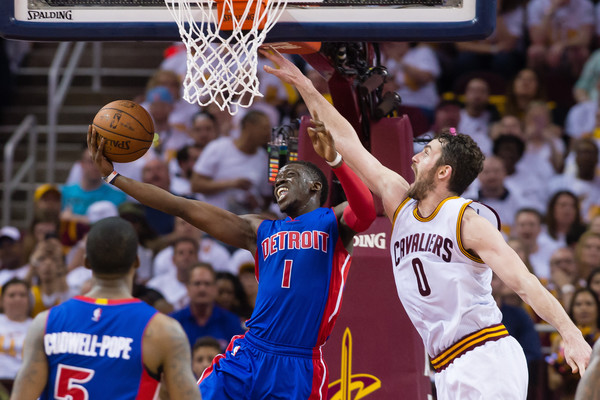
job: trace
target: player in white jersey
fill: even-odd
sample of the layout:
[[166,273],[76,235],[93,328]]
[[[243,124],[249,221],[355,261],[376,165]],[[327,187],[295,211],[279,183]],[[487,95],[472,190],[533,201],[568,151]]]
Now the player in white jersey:
[[484,157],[477,145],[469,136],[461,134],[442,134],[412,158],[415,182],[410,184],[400,175],[384,166],[363,147],[353,128],[314,87],[293,64],[271,49],[262,53],[280,68],[264,67],[267,71],[297,88],[313,116],[318,112],[319,119],[330,129],[338,149],[346,161],[374,193],[382,199],[386,215],[395,224],[390,246],[399,298],[421,336],[437,372],[435,379],[438,399],[525,399],[527,390],[527,368],[523,351],[501,323],[501,314],[491,296],[491,280],[492,270],[545,320],[556,328],[565,341],[565,356],[573,371],[583,374],[589,362],[591,349],[559,303],[527,269],[519,257],[506,243],[496,226],[477,213],[467,200],[458,197],[476,177],[481,170]]

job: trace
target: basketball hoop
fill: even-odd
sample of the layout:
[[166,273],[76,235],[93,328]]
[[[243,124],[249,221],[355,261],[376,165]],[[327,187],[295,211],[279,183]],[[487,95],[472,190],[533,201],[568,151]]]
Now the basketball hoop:
[[255,97],[263,97],[258,89],[257,66],[258,49],[263,43],[269,30],[275,25],[285,8],[288,0],[165,0],[166,5],[178,26],[180,35],[187,51],[187,70],[183,85],[183,97],[186,101],[204,106],[212,103],[234,115],[239,111],[239,107],[250,107]]

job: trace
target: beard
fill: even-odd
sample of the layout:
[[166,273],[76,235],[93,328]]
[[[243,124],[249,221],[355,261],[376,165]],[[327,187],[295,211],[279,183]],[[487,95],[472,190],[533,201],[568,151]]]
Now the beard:
[[407,193],[407,196],[416,200],[422,200],[426,197],[427,193],[433,189],[434,184],[435,168],[433,168],[426,173],[423,179],[419,179],[417,178],[413,184],[409,189]]

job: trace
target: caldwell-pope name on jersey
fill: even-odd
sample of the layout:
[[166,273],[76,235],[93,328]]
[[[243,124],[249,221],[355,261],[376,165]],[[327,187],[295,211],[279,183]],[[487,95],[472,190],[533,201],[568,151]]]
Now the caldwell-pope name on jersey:
[[394,243],[394,255],[396,265],[400,264],[400,259],[407,255],[418,251],[421,252],[427,252],[435,254],[446,262],[450,262],[452,257],[451,250],[453,247],[453,243],[451,239],[432,233],[427,234],[423,233],[416,233],[404,237]]
[[272,235],[261,242],[264,261],[271,255],[279,251],[289,249],[313,249],[327,252],[327,249],[329,234],[325,232],[314,230],[310,231],[305,231],[301,232],[297,231],[281,231]]
[[48,356],[58,354],[62,354],[66,353],[86,356],[115,358],[130,359],[131,344],[134,339],[129,337],[103,335],[101,339],[96,335],[76,332],[66,332],[49,333],[45,334],[44,339],[44,343],[45,351]]

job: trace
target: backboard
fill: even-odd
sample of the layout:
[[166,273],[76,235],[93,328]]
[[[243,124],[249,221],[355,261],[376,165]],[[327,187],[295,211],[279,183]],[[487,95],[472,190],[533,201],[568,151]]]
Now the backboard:
[[[479,39],[490,35],[495,26],[495,0],[289,0],[286,9],[279,21],[267,36],[266,42],[297,41],[454,41]],[[0,0],[0,35],[7,38],[38,41],[98,41],[117,40],[180,41],[179,32],[163,0]]]

